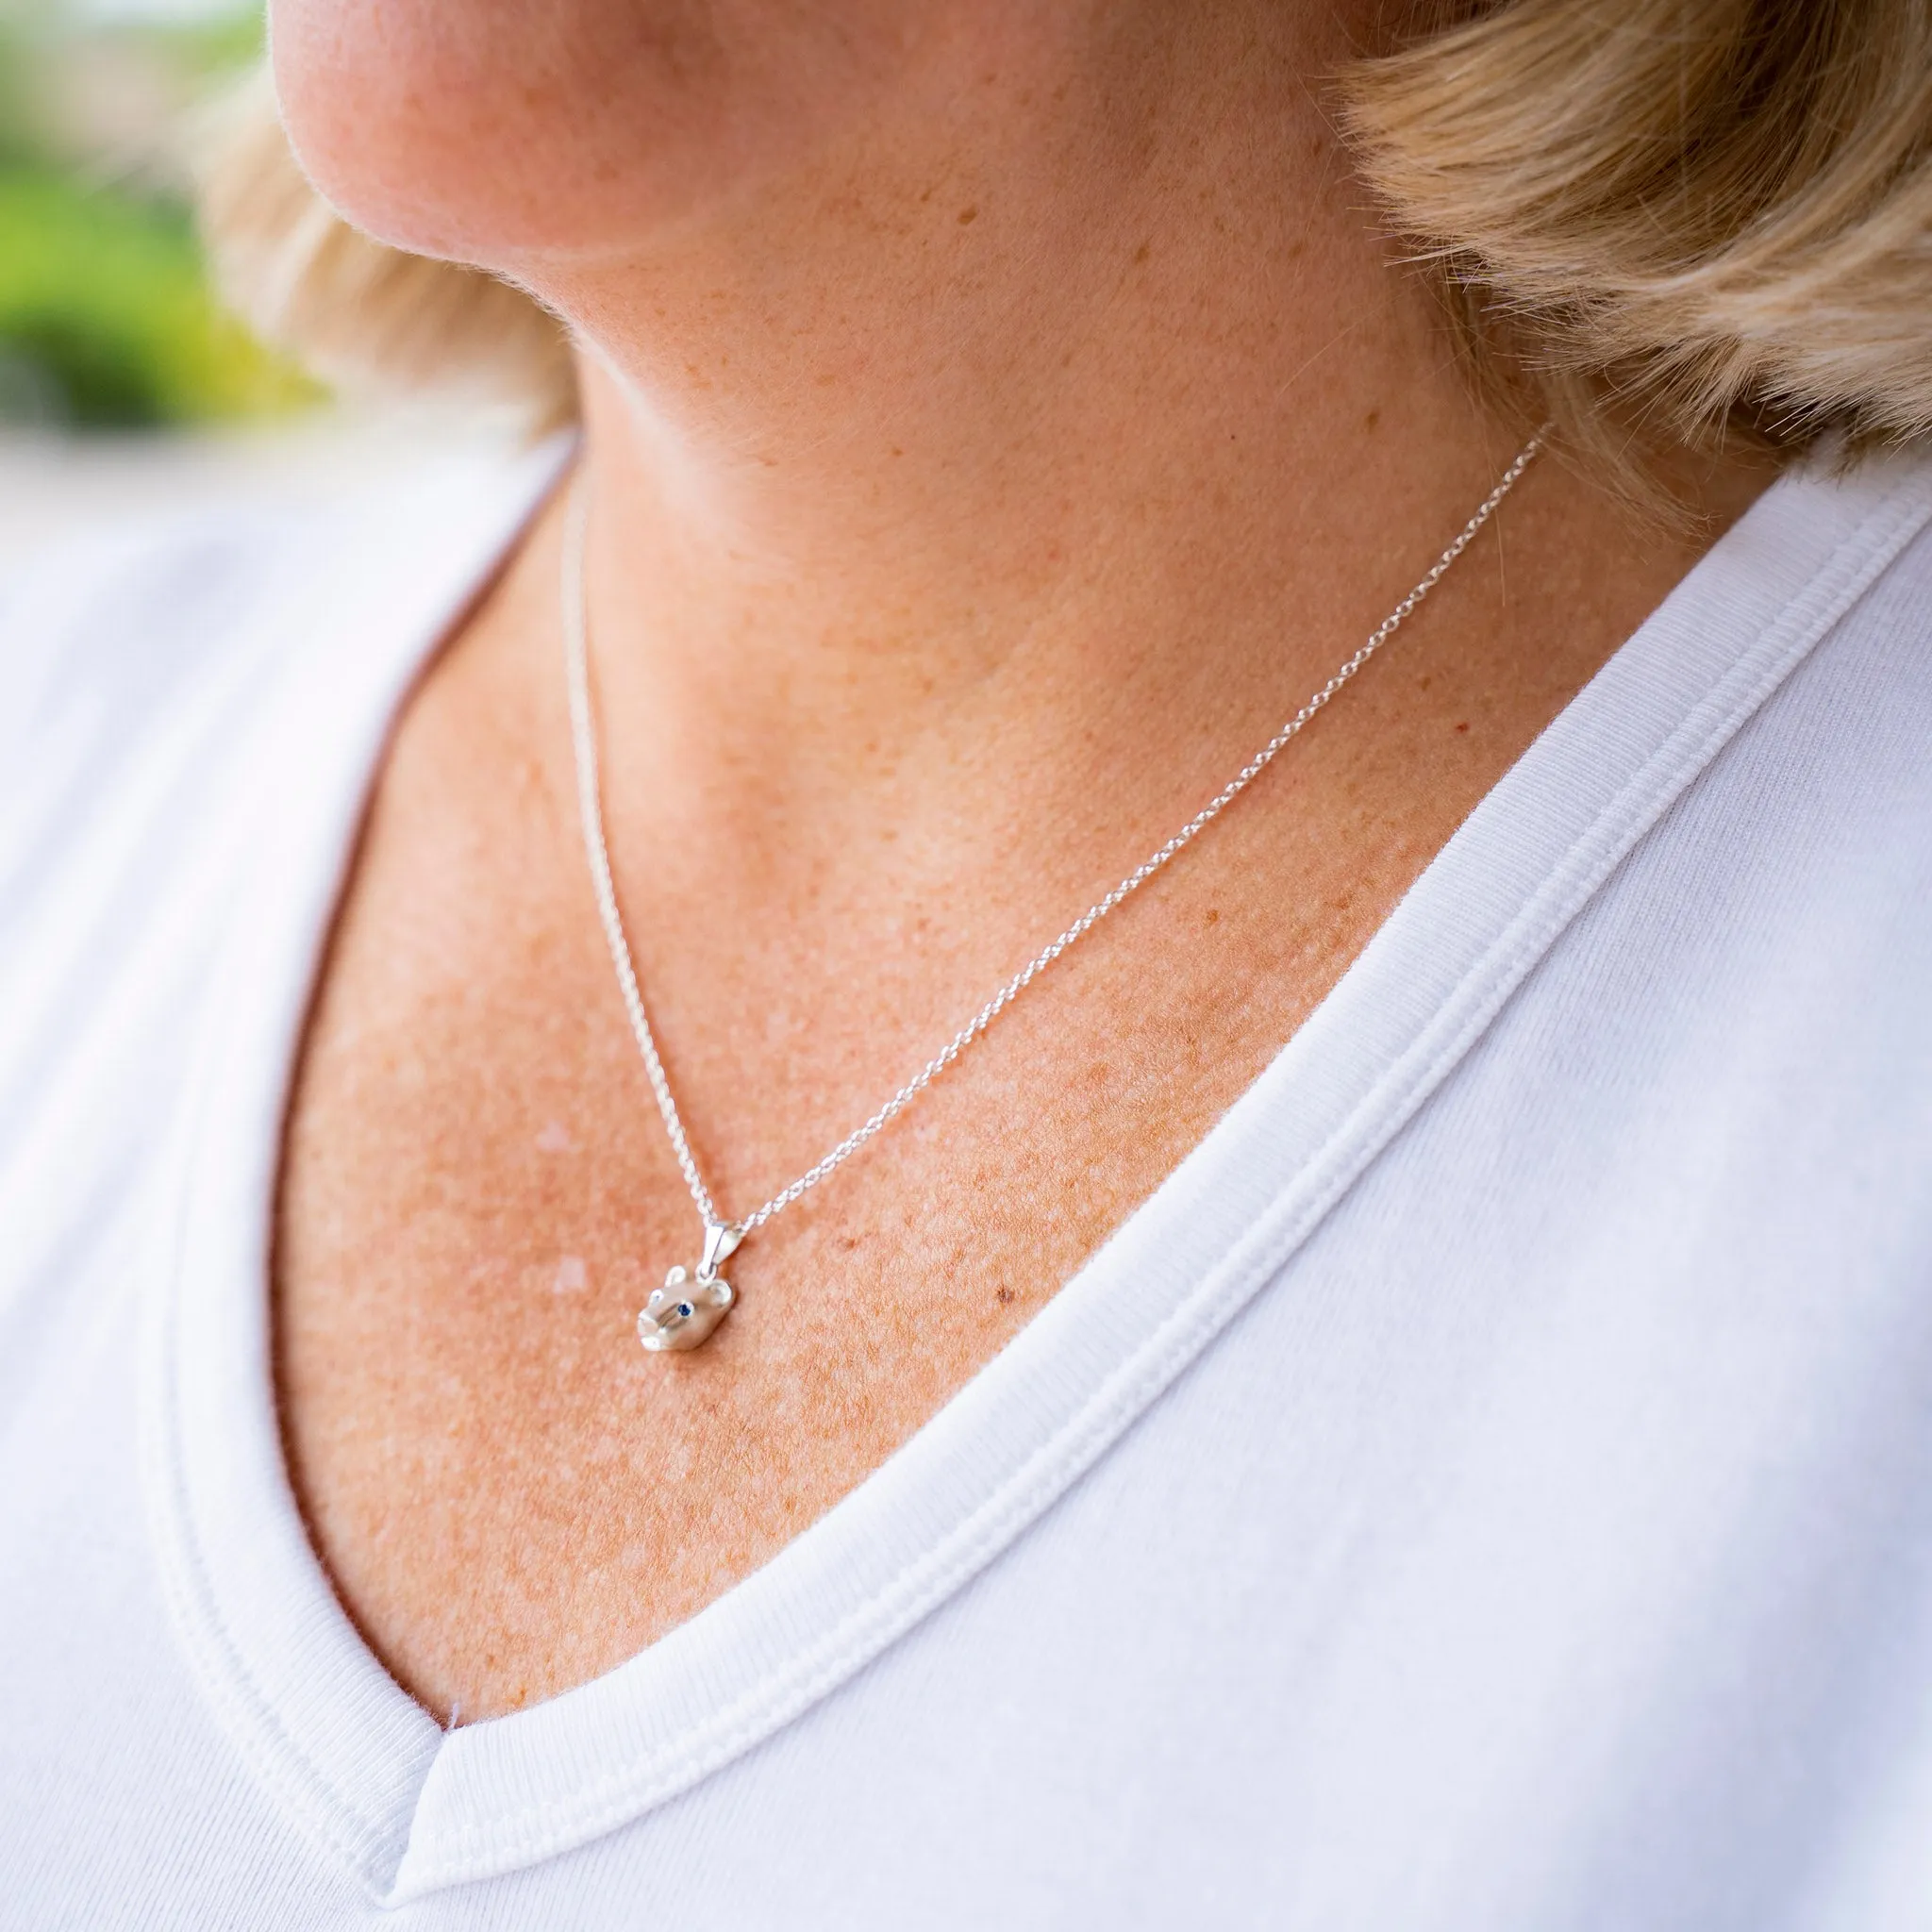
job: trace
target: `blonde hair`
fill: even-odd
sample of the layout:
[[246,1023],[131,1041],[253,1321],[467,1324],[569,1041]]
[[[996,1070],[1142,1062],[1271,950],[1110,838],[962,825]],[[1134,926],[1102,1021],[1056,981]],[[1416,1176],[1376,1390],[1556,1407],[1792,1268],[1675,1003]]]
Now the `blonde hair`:
[[1849,452],[1932,432],[1932,0],[1507,0],[1438,9],[1436,30],[1345,76],[1345,113],[1367,179],[1439,283],[1478,372],[1587,441],[1634,428],[1657,441],[1705,447],[1725,439],[1791,449],[1829,433]]
[[[1554,417],[1561,436],[1613,463],[1628,463],[1631,440],[1704,448],[1727,441],[1794,450],[1829,433],[1849,452],[1932,435],[1932,0],[1426,0],[1406,41],[1355,63],[1339,80],[1342,121],[1394,236],[1437,284],[1480,380],[1523,416]],[[258,330],[339,384],[380,383],[513,403],[542,422],[571,413],[575,384],[564,330],[526,294],[484,273],[407,255],[361,236],[321,202],[288,148],[265,75],[232,102],[201,169],[203,229],[226,294]]]

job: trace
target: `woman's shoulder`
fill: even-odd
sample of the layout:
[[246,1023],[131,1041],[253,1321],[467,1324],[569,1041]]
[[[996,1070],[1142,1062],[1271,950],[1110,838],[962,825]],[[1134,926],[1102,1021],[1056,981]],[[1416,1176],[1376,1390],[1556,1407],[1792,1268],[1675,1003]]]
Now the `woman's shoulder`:
[[319,613],[381,598],[386,580],[454,552],[460,567],[486,572],[504,541],[505,506],[513,530],[558,453],[490,451],[410,461],[369,487],[257,504],[235,501],[152,513],[88,531],[0,575],[0,787],[9,791],[36,775],[116,759],[212,703],[242,706],[230,722],[242,726],[248,695],[263,698],[306,650],[331,647]]
[[223,508],[142,514],[65,538],[0,577],[0,687],[7,691],[4,730],[15,742],[4,767],[20,778],[23,765],[43,764],[77,736],[122,737],[193,689],[197,673],[246,644],[255,598],[293,547],[291,518]]
[[222,764],[211,747],[244,738],[284,673],[291,616],[332,571],[355,571],[355,547],[343,508],[224,505],[122,518],[57,542],[0,578],[0,914],[33,953],[51,911],[72,895],[76,871],[98,871],[107,851],[146,847],[141,870],[156,876],[203,801],[219,791]]
[[406,681],[512,542],[568,451],[555,443],[532,451],[493,447],[410,460],[371,486],[292,500],[185,509],[94,530],[0,579],[0,916],[34,928],[36,892],[102,850],[146,851],[152,878],[192,860],[193,833],[241,810],[233,780],[271,736],[278,758],[298,761],[327,755],[327,734],[313,693],[368,679]]
[[[348,809],[391,702],[501,558],[557,470],[560,450],[439,458],[349,495],[156,516],[91,533],[0,578],[0,1177],[23,1144],[42,1142],[51,1098],[77,1121],[133,1111],[143,1066],[160,1067],[165,1089],[191,987],[198,983],[279,800],[305,788],[341,791]],[[88,1159],[84,1135],[68,1152]]]
[[0,578],[0,927],[27,937],[0,961],[0,991],[60,953],[58,935],[117,930],[117,951],[136,950],[144,921],[209,870],[208,852],[242,834],[263,768],[329,760],[353,695],[401,689],[499,560],[556,473],[562,452],[556,448],[419,460],[375,487],[316,500],[188,510],[93,531]]

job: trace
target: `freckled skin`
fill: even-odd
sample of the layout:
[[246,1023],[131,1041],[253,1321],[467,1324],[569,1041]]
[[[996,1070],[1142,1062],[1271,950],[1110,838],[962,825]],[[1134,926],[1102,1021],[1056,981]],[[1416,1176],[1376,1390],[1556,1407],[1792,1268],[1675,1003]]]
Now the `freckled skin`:
[[[519,273],[584,336],[592,634],[616,880],[671,1071],[713,1189],[742,1212],[863,1120],[1028,955],[1199,808],[1418,577],[1507,460],[1513,438],[1474,412],[1414,290],[1389,273],[1316,85],[1373,26],[1332,6],[958,0],[649,5],[634,0],[276,0],[275,58],[297,142],[325,187],[378,233]],[[700,1352],[646,1356],[636,1311],[698,1240],[604,956],[576,827],[557,632],[558,508],[545,509],[409,700],[379,773],[308,1026],[286,1133],[275,1270],[275,1365],[291,1472],[319,1552],[351,1614],[400,1681],[436,1713],[475,1719],[549,1696],[623,1661],[763,1563],[865,1477],[1001,1347],[1194,1144],[1300,1024],[1476,801],[1678,576],[1707,537],[1638,532],[1573,472],[1541,465],[1402,637],[1184,858],[1072,952],[879,1141],[731,1259],[739,1306]],[[1760,480],[1717,470],[1687,480],[1722,524]]]

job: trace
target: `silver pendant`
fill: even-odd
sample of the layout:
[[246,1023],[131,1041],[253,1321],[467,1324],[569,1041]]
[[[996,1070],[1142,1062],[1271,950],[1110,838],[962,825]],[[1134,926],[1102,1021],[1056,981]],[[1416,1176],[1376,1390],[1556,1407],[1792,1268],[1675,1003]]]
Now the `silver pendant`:
[[703,1256],[694,1273],[680,1265],[670,1269],[663,1289],[653,1291],[638,1318],[638,1333],[643,1348],[651,1352],[690,1351],[707,1341],[735,1303],[735,1291],[718,1271],[720,1264],[738,1247],[742,1235],[723,1225],[707,1224]]

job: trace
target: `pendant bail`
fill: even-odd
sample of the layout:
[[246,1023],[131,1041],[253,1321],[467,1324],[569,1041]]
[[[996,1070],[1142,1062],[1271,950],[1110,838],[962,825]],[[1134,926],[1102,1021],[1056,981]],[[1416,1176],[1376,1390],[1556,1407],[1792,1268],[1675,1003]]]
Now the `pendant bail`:
[[719,1267],[737,1249],[742,1239],[741,1231],[723,1224],[706,1223],[703,1253],[697,1273],[700,1280],[709,1280],[715,1276]]

